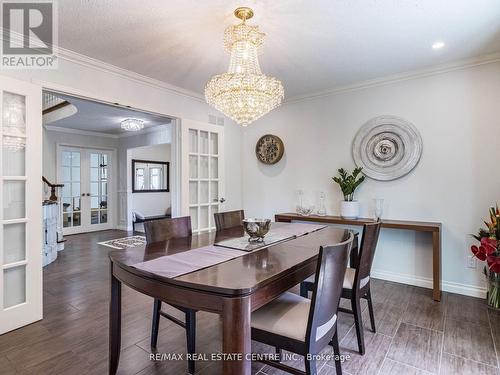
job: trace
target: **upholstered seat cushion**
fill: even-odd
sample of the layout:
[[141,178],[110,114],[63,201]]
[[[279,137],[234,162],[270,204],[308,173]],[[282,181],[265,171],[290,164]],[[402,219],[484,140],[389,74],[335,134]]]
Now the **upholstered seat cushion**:
[[252,319],[251,324],[252,328],[256,328],[264,331],[291,338],[301,341],[305,341],[306,332],[310,308],[310,300],[290,292],[286,292],[281,296],[252,313]]
[[[352,289],[353,287],[356,270],[356,269],[348,267],[346,271],[343,284],[343,288],[346,289]],[[370,278],[371,277],[367,276],[360,281],[360,288],[361,288],[367,284]],[[315,275],[311,276],[305,280],[307,282],[314,283],[314,281]]]

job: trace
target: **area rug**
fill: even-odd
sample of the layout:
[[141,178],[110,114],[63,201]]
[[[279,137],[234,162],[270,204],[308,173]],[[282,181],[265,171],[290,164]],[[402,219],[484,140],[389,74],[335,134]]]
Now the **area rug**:
[[124,249],[133,247],[142,246],[146,244],[146,240],[145,236],[132,236],[128,237],[120,238],[97,243],[114,249]]

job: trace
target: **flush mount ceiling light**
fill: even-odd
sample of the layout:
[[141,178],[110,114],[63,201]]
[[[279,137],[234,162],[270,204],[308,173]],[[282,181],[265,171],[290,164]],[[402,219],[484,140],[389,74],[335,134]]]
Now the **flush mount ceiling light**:
[[273,77],[266,76],[261,72],[258,60],[258,51],[262,45],[265,34],[259,31],[258,26],[250,26],[246,24],[247,20],[253,17],[253,10],[243,6],[234,11],[235,16],[243,21],[239,24],[230,26],[224,32],[224,47],[230,55],[229,72],[214,76],[206,85],[205,90],[206,102],[241,125],[246,126],[280,105],[284,96],[284,90],[280,81]]
[[144,121],[138,119],[131,118],[127,119],[126,119],[121,122],[121,127],[123,130],[130,131],[138,131],[143,129],[144,127]]
[[439,49],[443,48],[445,45],[446,44],[442,41],[438,41],[436,42],[432,45],[432,49],[436,50]]

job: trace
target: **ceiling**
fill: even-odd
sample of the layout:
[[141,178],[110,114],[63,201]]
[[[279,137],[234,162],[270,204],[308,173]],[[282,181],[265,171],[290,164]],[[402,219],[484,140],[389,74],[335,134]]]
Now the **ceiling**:
[[[113,135],[117,135],[132,134],[132,132],[128,132],[121,129],[120,125],[121,121],[127,118],[136,118],[144,121],[144,127],[143,132],[152,127],[169,124],[171,120],[166,117],[137,111],[125,108],[96,102],[58,94],[57,96],[66,100],[77,108],[77,112],[75,114],[57,121],[54,121],[43,125],[48,125],[63,128],[97,132]],[[140,134],[140,132],[134,132],[134,134]]]
[[[267,35],[260,61],[263,73],[282,79],[286,97],[290,98],[393,74],[411,71],[500,51],[500,0],[282,0],[278,1],[188,0],[179,1],[151,0],[65,0],[59,2],[59,43],[62,47],[91,57],[197,93],[202,93],[205,84],[211,76],[227,70],[228,56],[223,50],[222,39],[225,26],[237,23],[232,13],[237,6],[251,6],[256,15],[249,23],[258,25]],[[440,39],[447,45],[439,50],[433,50],[430,46]]]

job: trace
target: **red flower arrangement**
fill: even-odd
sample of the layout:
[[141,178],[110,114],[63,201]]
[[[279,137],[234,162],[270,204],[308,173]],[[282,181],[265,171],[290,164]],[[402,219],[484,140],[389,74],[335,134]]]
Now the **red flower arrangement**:
[[475,257],[482,261],[486,261],[486,265],[484,269],[484,273],[488,278],[488,304],[495,309],[500,309],[500,211],[498,205],[495,207],[491,207],[489,211],[490,217],[490,222],[484,221],[488,229],[481,228],[477,235],[473,235],[480,243],[479,247],[475,245],[471,246],[471,250]]

